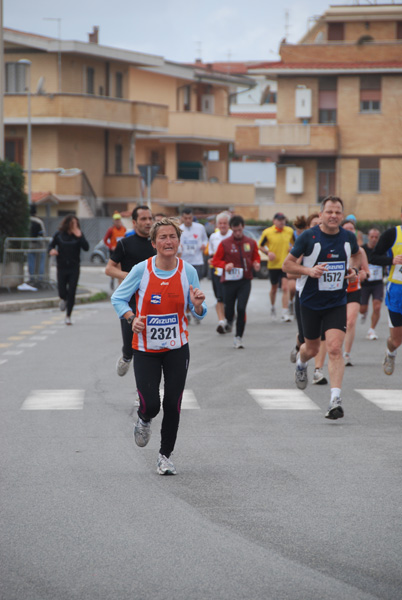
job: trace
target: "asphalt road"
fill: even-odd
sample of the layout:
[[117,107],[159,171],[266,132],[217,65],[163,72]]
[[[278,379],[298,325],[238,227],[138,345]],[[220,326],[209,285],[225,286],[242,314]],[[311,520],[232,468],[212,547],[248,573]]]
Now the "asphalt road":
[[[346,369],[343,390],[345,418],[334,423],[323,418],[329,401],[329,386],[308,386],[304,393],[296,392],[289,355],[295,336],[295,324],[271,323],[268,316],[268,281],[254,281],[243,350],[233,350],[231,335],[218,336],[210,281],[203,280],[210,311],[202,325],[190,328],[191,363],[174,459],[178,473],[175,478],[156,475],[160,416],[153,421],[153,435],[147,448],[136,448],[132,437],[134,381],[131,371],[122,379],[114,372],[121,345],[119,323],[109,302],[78,306],[73,314],[74,327],[65,327],[60,311],[52,309],[0,314],[1,475],[0,592],[1,600],[243,600],[393,600],[402,599],[402,486],[401,482],[402,380],[401,355],[392,378],[383,374],[382,363],[388,326],[384,310],[378,331],[380,338],[376,343],[364,339],[367,328],[359,323],[352,355],[356,366]],[[107,290],[108,281],[97,268],[82,269],[81,284]]]

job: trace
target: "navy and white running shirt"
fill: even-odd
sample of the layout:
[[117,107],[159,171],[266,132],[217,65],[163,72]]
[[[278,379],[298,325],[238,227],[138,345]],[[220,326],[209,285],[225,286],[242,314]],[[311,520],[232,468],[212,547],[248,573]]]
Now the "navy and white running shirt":
[[346,295],[347,281],[345,277],[349,264],[350,256],[358,253],[359,249],[355,234],[340,227],[338,234],[330,235],[322,232],[318,224],[312,228],[302,233],[297,239],[290,253],[297,258],[303,255],[302,264],[308,267],[312,267],[320,263],[327,263],[327,271],[318,279],[304,275],[296,282],[300,297],[300,303],[313,310],[321,310],[346,304]]

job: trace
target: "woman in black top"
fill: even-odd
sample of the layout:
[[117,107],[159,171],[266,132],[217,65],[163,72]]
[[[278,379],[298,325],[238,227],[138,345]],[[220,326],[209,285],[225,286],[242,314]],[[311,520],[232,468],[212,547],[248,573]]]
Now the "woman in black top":
[[57,273],[58,289],[60,300],[60,310],[66,310],[66,317],[65,321],[67,325],[71,325],[71,315],[75,300],[75,295],[79,277],[80,269],[80,253],[81,249],[89,251],[89,244],[81,230],[79,221],[77,217],[71,214],[65,217],[49,245],[49,256],[57,256]]

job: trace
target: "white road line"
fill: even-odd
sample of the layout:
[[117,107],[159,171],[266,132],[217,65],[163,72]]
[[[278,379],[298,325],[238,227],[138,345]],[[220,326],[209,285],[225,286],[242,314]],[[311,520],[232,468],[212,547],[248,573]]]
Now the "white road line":
[[183,395],[181,407],[183,409],[200,409],[200,405],[198,403],[195,395],[193,391],[185,389]]
[[33,390],[23,403],[21,410],[81,410],[83,406],[85,390],[73,389],[71,390]]
[[37,341],[42,341],[47,339],[47,336],[33,336],[29,339]]
[[355,391],[362,395],[365,399],[371,402],[381,409],[385,411],[402,411],[402,394],[401,390],[368,389],[356,389]]
[[[200,409],[200,406],[193,391],[191,390],[185,389],[183,393],[182,403],[181,405],[181,409]],[[160,389],[160,396],[161,400],[163,399],[164,389],[162,386]]]
[[312,401],[308,397],[303,391],[295,389],[249,389],[247,390],[252,397],[263,409],[272,410],[320,410],[318,406]]
[[23,350],[9,350],[5,352],[3,352],[4,357],[5,356],[14,356],[19,355],[23,353]]
[[26,343],[22,343],[18,344],[18,347],[25,348],[31,348],[35,346],[36,346],[36,342],[24,342]]
[[0,359],[0,365],[7,363],[9,361],[6,359]]

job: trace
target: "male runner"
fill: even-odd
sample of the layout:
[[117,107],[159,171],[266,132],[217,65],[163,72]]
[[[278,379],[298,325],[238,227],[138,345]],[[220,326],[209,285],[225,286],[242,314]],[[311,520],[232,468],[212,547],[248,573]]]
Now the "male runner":
[[361,321],[365,322],[368,312],[368,307],[370,296],[372,297],[372,305],[371,326],[367,333],[366,338],[370,340],[377,340],[378,338],[375,329],[380,317],[381,307],[384,295],[383,267],[378,265],[374,265],[370,263],[371,256],[380,237],[380,231],[376,228],[371,228],[368,233],[368,241],[362,247],[366,254],[369,265],[369,270],[370,274],[367,280],[362,282],[360,311],[361,317]]
[[[229,225],[230,213],[222,212],[216,216],[216,225],[218,230],[211,234],[209,238],[208,248],[209,252],[209,263],[212,267],[212,259],[221,241],[232,235]],[[216,305],[216,309],[218,320],[217,332],[221,334],[226,333],[225,328],[226,323],[224,306],[223,285],[221,282],[222,268],[213,268],[212,273],[212,280],[213,290],[217,301]]]
[[[120,283],[124,280],[135,265],[156,254],[149,237],[150,230],[153,223],[152,213],[146,204],[135,208],[132,213],[133,226],[136,234],[122,239],[117,244],[115,249],[112,253],[105,270],[106,275],[118,279]],[[118,375],[123,376],[127,373],[133,356],[132,339],[133,335],[131,325],[127,323],[125,319],[120,320],[123,341],[122,356],[117,360],[116,369]],[[135,314],[135,298],[134,295],[130,301],[130,306]]]
[[225,332],[231,332],[233,323],[236,303],[237,303],[237,310],[236,333],[234,339],[234,348],[239,349],[244,348],[242,337],[244,332],[246,320],[246,308],[251,289],[251,281],[253,277],[253,269],[257,272],[260,268],[260,258],[256,242],[251,238],[245,236],[243,232],[245,223],[241,215],[233,215],[230,220],[229,225],[232,230],[232,235],[221,242],[212,260],[212,266],[223,269],[221,280],[224,286],[225,314],[226,321]]
[[[303,390],[307,385],[307,361],[316,356],[320,348],[321,332],[325,332],[325,337],[329,359],[328,366],[331,389],[331,400],[325,417],[329,419],[338,419],[344,416],[341,398],[341,387],[345,367],[342,354],[342,347],[346,330],[346,291],[348,279],[356,278],[361,257],[355,235],[340,227],[343,217],[343,202],[339,197],[329,196],[322,201],[320,216],[321,223],[301,234],[283,264],[283,270],[287,273],[301,275],[300,288],[300,306],[303,330],[305,341],[301,346],[296,365],[295,378],[296,386]],[[298,264],[297,259],[302,256],[302,263]]]
[[[380,238],[369,261],[374,265],[389,265],[390,269],[386,291],[385,303],[388,308],[389,316],[390,335],[387,341],[387,348],[383,364],[384,374],[391,375],[393,374],[397,349],[402,344],[402,228],[400,225],[386,230],[380,237]],[[389,251],[390,256],[383,256]]]
[[292,317],[289,313],[289,282],[282,268],[283,263],[294,241],[294,230],[290,227],[285,225],[286,219],[285,214],[277,212],[274,216],[272,226],[264,230],[259,241],[259,249],[268,256],[268,263],[269,275],[271,286],[270,292],[271,310],[271,318],[275,320],[276,316],[275,301],[278,288],[281,284],[282,294],[282,315],[281,320],[287,322],[291,321]]

